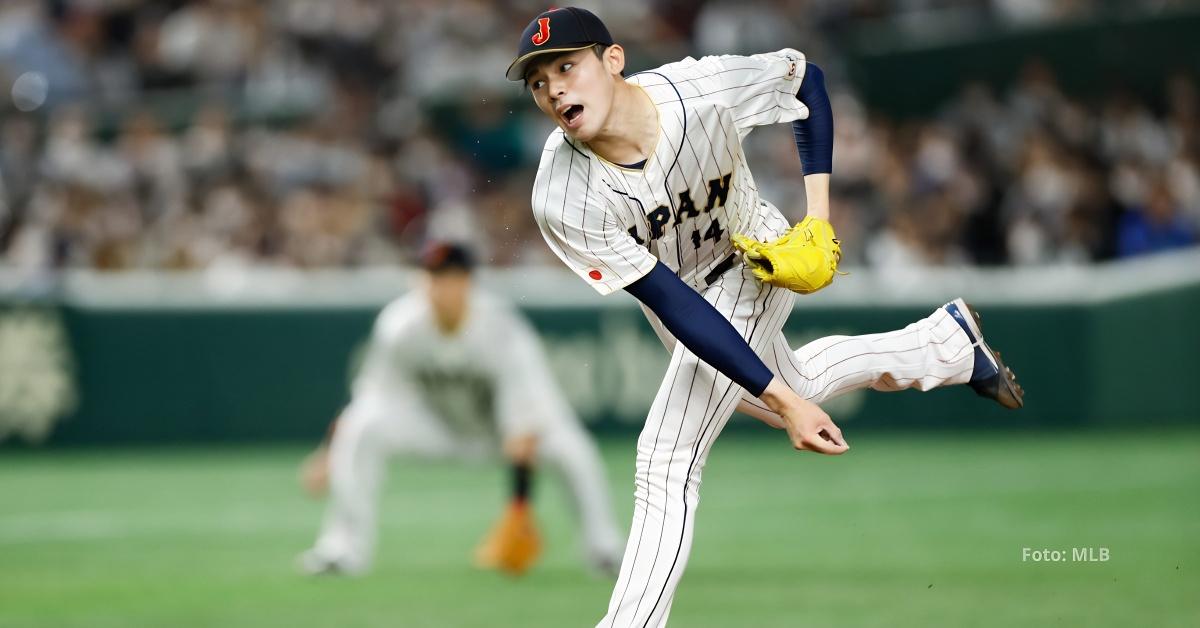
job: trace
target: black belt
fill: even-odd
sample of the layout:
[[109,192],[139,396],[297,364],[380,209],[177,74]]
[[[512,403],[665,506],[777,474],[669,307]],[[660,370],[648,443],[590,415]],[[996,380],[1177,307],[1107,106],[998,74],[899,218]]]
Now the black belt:
[[736,254],[730,254],[728,257],[710,271],[704,278],[705,284],[711,286],[720,276],[733,267],[736,259]]

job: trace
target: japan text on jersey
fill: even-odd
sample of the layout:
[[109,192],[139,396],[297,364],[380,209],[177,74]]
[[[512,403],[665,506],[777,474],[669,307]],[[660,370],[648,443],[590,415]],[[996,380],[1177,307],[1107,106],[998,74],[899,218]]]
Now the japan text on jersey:
[[532,197],[535,218],[551,249],[573,270],[604,295],[622,288],[646,274],[660,260],[687,282],[698,287],[710,272],[724,265],[733,252],[728,236],[735,231],[766,240],[786,230],[788,223],[779,211],[760,198],[740,143],[753,127],[805,118],[809,111],[795,96],[804,74],[804,55],[787,49],[763,55],[690,58],[630,77],[628,81],[639,86],[657,107],[660,131],[656,146],[640,169],[610,163],[556,129],[546,143]]

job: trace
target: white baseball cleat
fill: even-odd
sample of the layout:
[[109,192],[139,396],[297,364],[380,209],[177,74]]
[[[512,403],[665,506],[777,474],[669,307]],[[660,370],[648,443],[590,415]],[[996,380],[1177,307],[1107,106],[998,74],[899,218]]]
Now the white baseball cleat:
[[623,551],[619,552],[590,552],[588,558],[588,563],[591,571],[598,576],[614,580],[619,576],[621,562],[623,555]]
[[297,570],[306,575],[313,576],[340,575],[354,576],[361,575],[364,571],[361,566],[354,565],[353,562],[343,557],[330,556],[314,548],[301,553],[296,559]]

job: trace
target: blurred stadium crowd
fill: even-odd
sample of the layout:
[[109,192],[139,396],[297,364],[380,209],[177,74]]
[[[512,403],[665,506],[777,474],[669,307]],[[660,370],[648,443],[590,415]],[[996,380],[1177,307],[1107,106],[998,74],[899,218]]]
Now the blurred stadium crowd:
[[[167,0],[5,0],[0,6],[0,83],[6,90],[0,106],[0,263],[34,271],[70,267],[110,269],[277,265],[304,267],[350,266],[403,261],[426,236],[469,239],[497,266],[551,262],[529,215],[528,195],[547,126],[520,87],[502,80],[517,34],[545,2],[461,0]],[[982,84],[964,84],[958,97],[922,118],[898,120],[866,107],[854,94],[839,63],[838,33],[859,20],[952,9],[975,12],[982,19],[1029,25],[1082,18],[1106,3],[1085,1],[753,0],[708,2],[578,2],[598,12],[629,50],[634,71],[688,55],[753,52],[794,46],[828,70],[837,125],[834,218],[850,264],[891,265],[1081,263],[1193,244],[1200,232],[1200,101],[1195,76],[1172,74],[1153,101],[1116,91],[1098,102],[1065,96],[1048,66],[1027,59],[1019,81],[999,93]],[[764,196],[797,218],[803,210],[803,188],[789,128],[752,135],[747,151]]]

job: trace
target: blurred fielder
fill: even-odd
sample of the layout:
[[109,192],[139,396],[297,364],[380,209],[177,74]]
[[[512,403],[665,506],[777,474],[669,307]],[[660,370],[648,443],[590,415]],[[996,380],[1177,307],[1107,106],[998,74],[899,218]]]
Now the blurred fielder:
[[[558,125],[545,144],[532,196],[533,214],[550,248],[585,281],[604,295],[623,289],[636,297],[673,357],[638,440],[634,518],[617,583],[601,626],[664,626],[691,547],[702,470],[714,440],[736,408],[787,431],[794,448],[838,455],[849,449],[837,425],[815,404],[841,393],[866,387],[884,391],[968,383],[980,394],[1013,409],[1023,402],[1013,375],[983,340],[975,313],[959,298],[900,331],[862,336],[822,338],[793,352],[781,330],[792,308],[794,292],[811,293],[832,282],[840,259],[840,246],[827,219],[833,136],[832,114],[820,69],[792,48],[761,55],[689,58],[623,79],[624,53],[595,14],[565,7],[540,14],[524,31],[507,78],[525,83],[541,111]],[[806,184],[808,217],[791,229],[780,211],[760,197],[742,151],[742,140],[754,127],[792,121]],[[806,544],[804,535],[782,530],[782,537]]]
[[540,552],[540,542],[527,504],[534,463],[544,462],[562,473],[572,495],[580,521],[586,558],[595,569],[614,574],[622,548],[599,453],[555,384],[538,339],[529,325],[511,306],[472,286],[470,251],[455,244],[437,244],[426,249],[421,258],[427,275],[424,285],[386,306],[375,322],[364,363],[353,384],[352,399],[332,428],[326,442],[306,461],[302,479],[311,492],[321,492],[327,484],[332,494],[315,547],[300,556],[301,568],[309,573],[362,573],[369,567],[376,539],[377,505],[387,457],[394,455],[469,459],[486,457],[500,450],[513,469],[513,501],[475,555],[481,566],[519,574],[528,569]]

